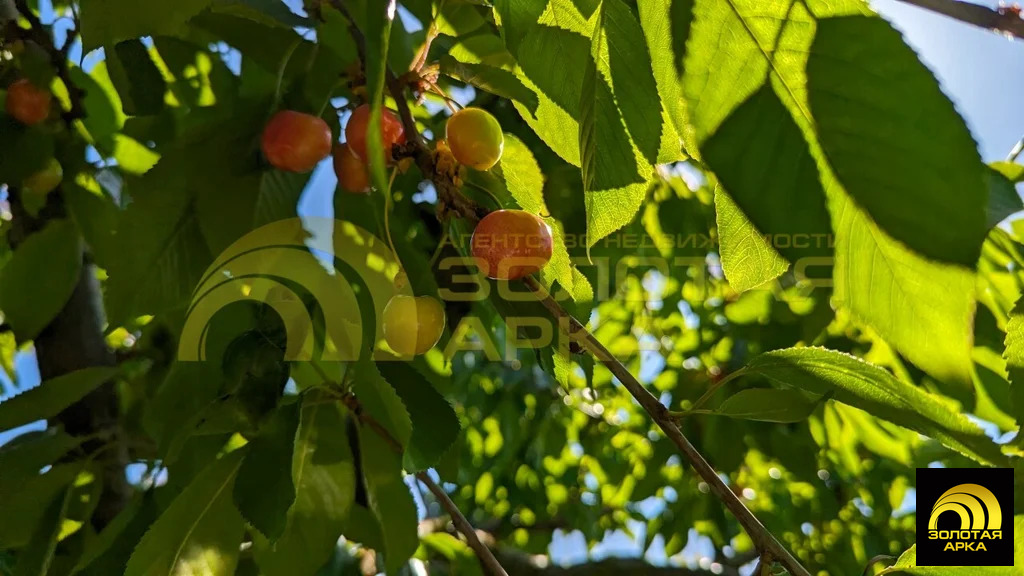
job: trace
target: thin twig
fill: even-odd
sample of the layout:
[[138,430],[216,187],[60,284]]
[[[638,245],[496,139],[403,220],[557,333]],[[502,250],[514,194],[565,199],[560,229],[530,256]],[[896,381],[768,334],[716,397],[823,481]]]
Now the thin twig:
[[79,87],[71,80],[67,54],[74,37],[76,30],[69,30],[67,39],[63,49],[57,49],[55,45],[50,31],[29,8],[26,0],[13,0],[18,11],[31,27],[27,31],[19,27],[16,22],[7,23],[12,34],[22,36],[36,43],[47,53],[55,70],[67,89],[70,105],[70,109],[62,114],[63,119],[69,124],[75,120],[84,118],[86,114],[83,103],[85,91]]
[[1024,150],[1024,138],[1021,138],[1015,145],[1011,150],[1008,155],[1006,161],[1009,162],[1015,162]]
[[902,2],[935,12],[960,21],[1015,37],[1019,39],[1024,39],[1024,20],[1014,10],[1006,8],[994,9],[988,7],[957,0],[898,0]]
[[[527,276],[525,282],[537,295],[542,304],[560,321],[569,320],[571,337],[581,340],[584,348],[613,373],[683,454],[715,495],[734,515],[751,538],[760,554],[768,554],[795,576],[810,576],[809,572],[789,552],[760,522],[730,489],[676,425],[669,410],[664,406],[577,320],[565,311],[532,276]],[[405,97],[405,87],[388,68],[386,74],[388,88],[396,103],[405,131],[409,148],[425,176],[433,181],[438,192],[439,204],[450,204],[465,217],[472,220],[490,212],[464,195],[455,182],[438,177],[435,156],[423,143]],[[342,0],[330,0],[349,20],[356,44],[366,41],[344,6]]]
[[531,275],[524,279],[526,285],[537,295],[543,305],[560,321],[568,320],[571,339],[580,341],[583,347],[610,370],[615,377],[620,381],[686,458],[715,495],[721,500],[737,519],[754,542],[756,548],[762,555],[768,554],[787,569],[794,576],[810,576],[809,572],[789,552],[760,522],[725,483],[695,447],[689,442],[675,422],[669,410],[635,378],[629,370],[611,354],[603,344],[578,321],[562,308],[542,285]]
[[[420,472],[415,476],[428,487],[451,518],[457,530],[465,537],[470,548],[474,550],[481,564],[493,576],[509,576],[494,556],[490,549],[481,542],[474,529],[452,500],[425,472]],[[346,394],[341,400],[357,418],[359,422],[369,427],[378,435],[394,450],[400,454],[403,450],[401,444],[390,434],[386,428],[370,415],[365,412],[354,395]]]
[[425,484],[449,515],[456,528],[466,539],[469,546],[473,549],[484,568],[493,576],[509,576],[505,570],[493,555],[488,547],[482,543],[471,525],[444,490],[425,472],[420,472],[415,476]]

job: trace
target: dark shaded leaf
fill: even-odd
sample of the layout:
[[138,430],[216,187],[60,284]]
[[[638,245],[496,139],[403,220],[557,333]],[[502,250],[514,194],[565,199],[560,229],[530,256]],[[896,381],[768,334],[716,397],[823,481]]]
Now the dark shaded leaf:
[[296,489],[292,479],[293,450],[296,440],[296,432],[299,425],[300,403],[294,402],[281,406],[267,421],[250,445],[235,482],[233,496],[235,505],[251,525],[272,541],[277,540],[284,532],[288,512],[296,498]]
[[82,264],[82,248],[77,229],[71,220],[53,220],[44,229],[29,236],[14,252],[14,256],[0,271],[0,309],[20,341],[33,339],[53,320],[69,300],[78,281]]
[[45,381],[38,386],[0,403],[0,430],[10,429],[42,419],[52,418],[65,408],[73,404],[117,374],[118,369],[111,367],[93,367],[76,371]]

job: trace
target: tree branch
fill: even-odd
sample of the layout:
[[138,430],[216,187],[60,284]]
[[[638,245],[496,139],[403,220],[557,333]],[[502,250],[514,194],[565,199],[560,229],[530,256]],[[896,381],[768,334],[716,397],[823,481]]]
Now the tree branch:
[[898,0],[898,1],[941,14],[960,21],[1015,37],[1019,39],[1024,39],[1024,20],[1020,17],[1019,13],[1007,8],[994,9],[987,7],[957,0]]
[[[711,490],[733,514],[751,538],[760,554],[768,554],[795,576],[810,576],[809,572],[789,552],[761,523],[728,487],[699,452],[682,433],[669,412],[581,323],[566,312],[532,276],[527,276],[525,282],[557,320],[569,320],[571,336],[582,341],[585,349],[613,373],[687,459]],[[462,194],[457,175],[453,177],[439,162],[446,150],[431,151],[425,146],[406,102],[405,86],[396,80],[392,71],[387,68],[388,87],[398,107],[409,144],[409,154],[415,158],[424,175],[432,180],[438,193],[439,215],[444,216],[445,206],[451,206],[464,217],[474,219],[487,213],[486,209]],[[343,0],[330,0],[349,20],[356,44],[366,41],[344,6]]]
[[425,472],[421,472],[416,475],[419,480],[425,484],[449,515],[457,530],[463,534],[469,546],[473,549],[484,568],[493,576],[508,576],[507,572],[487,547],[481,542],[474,529],[468,521],[461,513],[455,504],[443,489]]
[[[416,474],[418,480],[425,484],[449,515],[456,528],[462,533],[471,549],[473,549],[483,567],[493,576],[509,576],[488,548],[480,540],[472,526],[454,503],[441,487],[437,485],[429,475],[424,472]],[[351,393],[347,393],[340,399],[362,424],[366,425],[382,438],[398,453],[402,453],[402,446],[388,431],[385,427],[364,411],[355,396]]]
[[42,48],[48,55],[56,73],[67,89],[70,105],[70,110],[62,112],[62,116],[67,124],[85,116],[84,101],[85,91],[79,87],[71,80],[67,54],[74,36],[74,31],[69,31],[67,39],[62,49],[56,49],[50,30],[45,26],[41,22],[31,10],[26,0],[13,0],[18,11],[31,27],[27,30],[22,29],[13,21],[7,24],[10,32],[33,42]]
[[557,320],[568,320],[571,338],[579,341],[585,349],[612,372],[686,458],[715,495],[721,500],[740,523],[753,541],[758,551],[774,558],[795,576],[810,576],[808,572],[760,522],[725,483],[700,453],[683,434],[667,408],[636,379],[628,369],[611,354],[603,344],[576,319],[566,312],[534,277],[528,276],[523,280]]

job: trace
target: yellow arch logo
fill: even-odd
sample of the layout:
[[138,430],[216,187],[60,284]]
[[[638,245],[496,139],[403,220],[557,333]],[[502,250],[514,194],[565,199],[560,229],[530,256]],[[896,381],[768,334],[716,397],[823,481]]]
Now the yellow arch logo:
[[[376,359],[395,359],[393,355],[379,346],[383,340],[382,313],[389,299],[398,294],[413,295],[408,285],[395,288],[394,279],[400,268],[399,261],[383,241],[359,226],[343,220],[293,218],[268,224],[245,235],[230,246],[207,269],[193,294],[179,342],[178,359],[182,361],[200,361],[206,358],[206,338],[211,321],[218,311],[232,303],[249,300],[267,304],[279,315],[286,328],[287,344],[284,359],[290,361],[312,361],[316,347],[314,323],[309,310],[291,286],[299,286],[316,300],[324,321],[320,359],[328,361],[356,361],[361,351],[372,350]],[[374,318],[362,318],[357,293],[368,295]],[[374,322],[374,342],[364,342],[363,322]],[[362,282],[350,282],[352,275]]]
[[1002,515],[999,503],[994,495],[989,489],[977,484],[961,484],[946,491],[936,502],[932,509],[928,524],[928,530],[937,529],[938,519],[943,512],[954,511],[960,518],[960,530],[1000,530],[1002,525]]

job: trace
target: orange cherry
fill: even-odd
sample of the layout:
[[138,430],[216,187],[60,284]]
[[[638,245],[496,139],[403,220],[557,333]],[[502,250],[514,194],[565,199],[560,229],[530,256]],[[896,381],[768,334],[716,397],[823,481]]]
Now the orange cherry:
[[[345,128],[346,141],[350,149],[355,156],[365,161],[367,160],[367,130],[369,121],[370,109],[369,104],[362,104],[354,110]],[[382,142],[386,158],[390,161],[392,147],[396,144],[404,144],[406,140],[402,123],[396,114],[389,109],[382,110],[381,127]]]
[[6,112],[24,125],[33,125],[44,121],[49,115],[52,99],[50,92],[34,85],[27,79],[22,78],[9,85],[6,101]]
[[363,161],[356,157],[345,143],[335,147],[333,154],[333,165],[339,184],[343,190],[353,193],[365,193],[369,191],[370,185],[368,170]]
[[333,138],[331,130],[327,123],[319,117],[290,110],[283,110],[276,113],[265,126],[262,136],[262,150],[269,163],[280,170],[301,173],[308,172],[331,153]]
[[511,280],[518,279],[541,270],[551,259],[553,242],[549,226],[538,216],[522,210],[499,210],[489,214],[480,221],[474,231],[471,241],[471,251],[489,278]]

